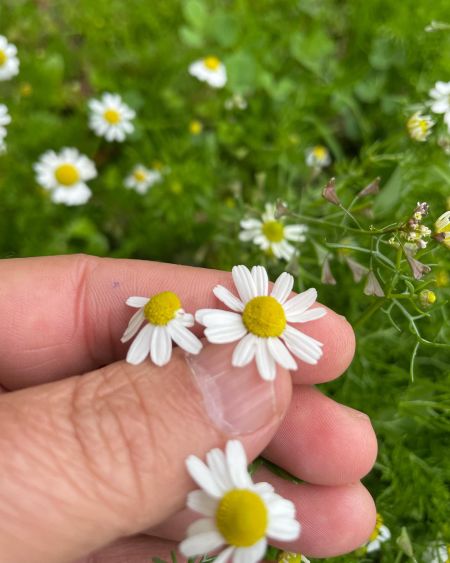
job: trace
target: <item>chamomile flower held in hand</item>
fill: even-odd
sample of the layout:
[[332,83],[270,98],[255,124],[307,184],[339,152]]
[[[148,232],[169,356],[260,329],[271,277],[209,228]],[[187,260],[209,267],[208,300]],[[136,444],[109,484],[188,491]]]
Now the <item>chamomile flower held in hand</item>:
[[92,193],[86,182],[96,177],[97,173],[94,163],[90,159],[83,155],[75,148],[64,148],[58,153],[52,150],[45,152],[34,166],[37,182],[44,188],[50,191],[50,196],[53,202],[65,204],[69,206],[85,204],[90,198]]
[[377,513],[376,521],[376,525],[374,530],[371,535],[368,541],[364,546],[366,553],[377,551],[381,548],[381,544],[387,541],[391,538],[391,534],[389,529],[383,524],[383,519],[381,515]]
[[231,363],[236,367],[245,366],[255,359],[259,373],[264,380],[273,380],[276,376],[276,363],[289,370],[297,370],[297,363],[292,355],[307,363],[315,365],[322,356],[322,343],[293,327],[288,323],[304,323],[318,319],[327,314],[324,308],[310,308],[316,302],[317,292],[312,288],[289,299],[294,283],[293,276],[287,273],[281,274],[276,281],[269,296],[269,285],[267,273],[264,267],[255,265],[250,272],[246,266],[241,265],[233,267],[232,276],[239,298],[221,285],[216,286],[213,291],[216,297],[232,311],[227,311],[216,309],[201,309],[196,312],[196,320],[206,327],[205,335],[211,343],[229,343],[239,341],[233,351]]
[[321,145],[316,145],[306,151],[306,164],[310,167],[319,170],[328,166],[331,164],[331,157],[329,152],[327,148]]
[[5,81],[10,79],[19,73],[19,60],[17,56],[17,50],[16,46],[8,42],[7,38],[0,34],[0,81]]
[[89,124],[90,128],[94,131],[97,136],[103,137],[110,142],[114,141],[123,142],[127,135],[131,134],[134,130],[134,126],[131,121],[135,118],[135,111],[123,102],[121,96],[117,94],[105,93],[100,100],[96,99],[89,100],[89,107],[90,111]]
[[196,61],[189,66],[189,74],[192,76],[214,88],[222,88],[227,83],[227,75],[225,66],[216,56],[207,56],[206,58]]
[[277,258],[289,261],[297,252],[295,247],[289,242],[304,242],[306,239],[305,234],[308,230],[306,225],[285,225],[283,221],[275,217],[275,205],[267,203],[261,220],[255,219],[243,219],[240,224],[243,229],[239,235],[240,241],[251,241],[263,250],[272,254]]
[[[200,340],[188,329],[194,325],[194,316],[183,311],[179,297],[171,291],[164,291],[150,298],[146,297],[134,296],[127,299],[126,304],[139,310],[132,317],[121,339],[122,344],[128,341],[137,334],[127,353],[127,362],[136,365],[142,362],[149,356],[155,365],[164,366],[170,361],[172,352],[172,340],[185,351],[192,354],[198,354],[203,346]],[[139,331],[141,325],[145,321],[145,326]]]
[[137,193],[141,194],[145,194],[153,185],[161,181],[162,177],[161,173],[156,170],[151,170],[140,164],[136,165],[131,173],[125,180],[125,186],[130,189],[134,189]]
[[189,526],[186,539],[180,544],[180,551],[186,557],[193,557],[224,547],[216,559],[216,563],[225,563],[231,558],[234,563],[255,563],[263,559],[267,548],[267,538],[282,541],[291,541],[299,538],[301,527],[295,517],[295,507],[292,502],[276,494],[272,486],[266,482],[253,483],[247,469],[247,460],[243,446],[238,440],[232,440],[227,443],[225,453],[219,449],[213,449],[206,455],[207,465],[195,456],[190,456],[186,461],[187,468],[193,480],[202,488],[188,494],[187,506],[204,516]]
[[430,135],[435,122],[433,120],[429,115],[423,115],[419,112],[417,112],[408,119],[407,123],[407,127],[410,137],[414,140],[420,142],[425,142]]

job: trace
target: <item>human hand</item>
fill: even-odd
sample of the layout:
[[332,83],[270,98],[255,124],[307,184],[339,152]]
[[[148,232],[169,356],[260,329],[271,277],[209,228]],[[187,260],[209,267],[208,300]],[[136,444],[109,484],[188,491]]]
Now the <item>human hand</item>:
[[[0,264],[0,382],[4,389],[0,396],[0,561],[7,563],[120,562],[145,563],[155,556],[168,559],[191,516],[182,509],[188,491],[194,488],[183,463],[190,453],[202,458],[213,447],[223,447],[228,438],[240,438],[250,459],[262,455],[306,482],[296,486],[261,468],[254,480],[271,482],[279,493],[295,502],[303,531],[298,541],[282,546],[315,557],[332,556],[359,547],[375,528],[375,510],[371,497],[358,480],[370,470],[376,455],[376,440],[368,417],[322,396],[312,385],[336,378],[346,369],[354,353],[354,335],[346,320],[330,311],[324,318],[302,326],[303,331],[324,343],[324,355],[316,367],[299,362],[299,371],[291,375],[280,367],[274,384],[261,380],[253,363],[245,368],[231,368],[229,347],[206,344],[202,353],[186,362],[184,352],[175,349],[171,363],[161,369],[147,361],[135,367],[123,362],[127,347],[119,342],[131,314],[124,302],[131,295],[151,295],[169,288],[179,293],[186,311],[218,306],[211,289],[218,283],[233,288],[229,273],[131,260],[101,259],[83,256],[3,260]],[[222,411],[211,408],[212,401],[223,405]]]

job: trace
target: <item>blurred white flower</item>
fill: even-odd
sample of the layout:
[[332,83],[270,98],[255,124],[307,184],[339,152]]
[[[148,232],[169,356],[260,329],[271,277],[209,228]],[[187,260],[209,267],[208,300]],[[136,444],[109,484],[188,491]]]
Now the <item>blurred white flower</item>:
[[450,546],[442,542],[436,541],[430,544],[425,550],[423,556],[423,560],[427,563],[448,563],[450,560]]
[[206,58],[196,61],[189,66],[189,73],[200,81],[205,82],[213,88],[222,88],[227,82],[226,66],[215,56],[208,56]]
[[423,115],[419,112],[415,112],[408,120],[407,123],[407,127],[410,137],[414,140],[420,142],[425,142],[431,134],[431,130],[435,123],[432,118],[428,115]]
[[234,94],[232,97],[227,99],[224,104],[225,109],[229,110],[230,111],[236,109],[243,111],[244,110],[248,107],[247,100],[240,94]]
[[17,56],[17,50],[16,46],[8,42],[7,38],[0,34],[0,81],[10,80],[11,78],[19,73],[19,60]]
[[86,184],[86,182],[96,177],[97,173],[94,163],[90,159],[83,155],[75,148],[64,148],[58,153],[52,150],[45,152],[33,167],[36,173],[36,179],[39,185],[50,191],[50,196],[53,202],[58,203],[62,203],[71,206],[84,204],[90,199],[92,192]]
[[130,189],[134,189],[137,193],[141,194],[145,194],[152,186],[162,180],[162,175],[159,171],[155,170],[151,170],[140,164],[137,164],[133,169],[131,173],[125,180],[125,186]]
[[435,113],[444,115],[444,121],[450,129],[450,82],[437,81],[434,87],[430,90],[429,94],[432,99],[431,104],[431,110]]
[[299,251],[289,242],[304,242],[306,239],[305,234],[308,229],[306,225],[299,224],[293,225],[285,225],[282,220],[276,218],[276,204],[266,203],[265,207],[265,211],[262,216],[262,220],[250,218],[241,220],[240,225],[242,230],[239,236],[241,241],[251,241],[263,250],[272,254],[277,258],[288,261]]
[[391,534],[389,529],[383,524],[383,519],[381,515],[377,513],[376,521],[376,525],[368,541],[364,546],[367,553],[377,551],[381,548],[381,544],[387,541],[391,538]]
[[4,104],[0,104],[0,154],[6,152],[6,148],[5,139],[7,135],[7,131],[6,126],[11,122],[11,118],[9,114],[8,109]]
[[306,151],[306,164],[310,167],[317,169],[321,169],[326,167],[331,164],[331,157],[329,152],[327,148],[321,145],[316,145]]
[[114,141],[123,142],[127,135],[131,134],[134,130],[134,126],[131,121],[135,118],[135,111],[123,102],[121,96],[117,94],[105,93],[100,100],[96,99],[90,100],[88,105],[90,110],[89,125],[96,135],[104,138],[109,142]]

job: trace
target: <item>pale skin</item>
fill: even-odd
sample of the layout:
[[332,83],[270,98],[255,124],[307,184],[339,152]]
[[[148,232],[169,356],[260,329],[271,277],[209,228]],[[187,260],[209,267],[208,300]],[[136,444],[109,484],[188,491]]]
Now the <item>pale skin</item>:
[[[218,282],[233,290],[230,273],[132,260],[102,259],[82,255],[8,260],[0,262],[0,465],[0,551],[9,563],[93,563],[143,563],[155,556],[168,560],[192,517],[183,510],[187,491],[196,488],[185,470],[184,460],[190,453],[202,457],[213,447],[223,447],[228,437],[211,425],[180,350],[175,350],[171,363],[158,369],[147,362],[135,367],[124,362],[127,346],[119,342],[132,312],[123,304],[130,295],[150,296],[167,289],[177,292],[187,312],[203,307],[220,307],[211,290]],[[277,407],[284,420],[240,438],[251,460],[260,454],[306,482],[299,486],[280,479],[264,468],[258,471],[253,480],[271,482],[279,493],[294,501],[304,531],[298,541],[278,546],[314,557],[332,556],[355,549],[367,540],[375,525],[375,506],[369,493],[359,481],[372,468],[378,447],[369,418],[326,397],[313,386],[339,377],[351,362],[355,347],[353,331],[345,319],[329,310],[325,317],[301,327],[303,331],[324,343],[324,355],[316,367],[299,362],[299,371],[291,374],[279,367],[276,383]],[[201,326],[194,330],[201,336]]]

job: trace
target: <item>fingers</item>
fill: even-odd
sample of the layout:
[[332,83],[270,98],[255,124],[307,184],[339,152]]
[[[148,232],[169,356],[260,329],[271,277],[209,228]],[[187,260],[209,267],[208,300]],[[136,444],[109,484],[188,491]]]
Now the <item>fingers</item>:
[[[291,380],[288,372],[281,369],[275,382],[269,384],[261,380],[254,366],[238,371],[224,367],[212,373],[213,383],[221,377],[235,381],[240,393],[228,387],[217,399],[215,411],[221,415],[211,416],[205,405],[211,391],[207,376],[212,362],[217,369],[216,357],[200,359],[195,366],[187,363],[179,348],[169,365],[161,369],[147,362],[135,367],[120,361],[90,374],[0,395],[0,520],[0,551],[6,561],[26,561],[32,563],[72,561],[121,537],[134,534],[161,521],[182,507],[192,483],[185,468],[185,460],[191,453],[203,458],[212,447],[223,447],[229,436],[240,437],[250,457],[255,457],[267,446],[287,408],[291,397]],[[242,406],[246,412],[237,415]]]
[[294,387],[292,400],[285,417],[273,439],[263,453],[263,456],[297,477],[310,483],[325,485],[337,485],[356,482],[368,473],[374,464],[377,453],[377,444],[376,437],[369,419],[365,414],[340,404],[326,397],[313,387],[299,385]]
[[[211,292],[215,285],[222,284],[234,291],[230,273],[142,261],[99,258],[81,256],[68,256],[6,260],[0,261],[0,329],[2,336],[0,340],[0,365],[1,383],[11,390],[46,382],[97,368],[125,356],[128,347],[120,343],[120,338],[126,327],[133,311],[125,305],[125,300],[132,295],[148,296],[164,290],[174,290],[180,297],[184,308],[191,313],[200,308],[224,308]],[[350,362],[354,351],[354,337],[351,329],[343,317],[327,309],[327,315],[318,320],[298,325],[299,330],[323,342],[324,356],[315,367],[299,361],[299,370],[293,374],[295,382],[309,383],[325,381],[338,377]],[[197,333],[201,333],[201,327],[196,326]]]

